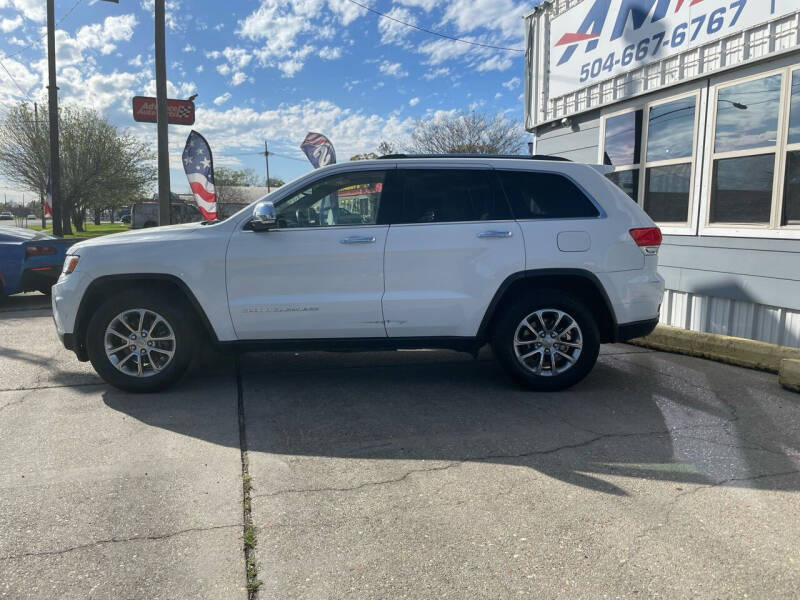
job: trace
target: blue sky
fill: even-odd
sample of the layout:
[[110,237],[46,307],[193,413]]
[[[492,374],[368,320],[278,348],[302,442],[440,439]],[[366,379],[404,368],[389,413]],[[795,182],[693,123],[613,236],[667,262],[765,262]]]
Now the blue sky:
[[[435,118],[437,113],[474,108],[488,113],[505,112],[508,118],[521,123],[524,54],[471,46],[431,36],[379,17],[346,0],[168,0],[167,52],[170,97],[184,98],[198,92],[196,128],[210,140],[217,165],[252,168],[264,174],[263,141],[269,140],[270,150],[286,156],[271,156],[271,175],[291,179],[311,169],[298,147],[308,130],[323,132],[334,142],[340,162],[357,153],[373,151],[381,140],[403,140],[418,118]],[[114,123],[155,145],[155,125],[133,123],[130,104],[133,95],[153,95],[153,0],[120,0],[119,4],[94,0],[56,0],[57,35],[60,102],[94,107]],[[482,43],[520,49],[525,45],[523,17],[538,0],[358,0],[408,23]],[[45,0],[0,0],[0,59],[19,86],[0,68],[0,109],[19,100],[46,102],[46,69],[44,39]],[[180,154],[190,127],[171,126],[170,137],[173,191],[189,191],[180,165]],[[0,179],[0,191],[14,192]]]

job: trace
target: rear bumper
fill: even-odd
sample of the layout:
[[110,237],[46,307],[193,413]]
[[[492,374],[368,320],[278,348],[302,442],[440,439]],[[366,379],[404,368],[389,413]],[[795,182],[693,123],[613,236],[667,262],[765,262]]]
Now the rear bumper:
[[20,289],[26,291],[39,290],[43,291],[48,290],[55,284],[59,277],[62,268],[56,266],[49,266],[45,267],[38,267],[26,269],[21,276]]
[[659,318],[640,321],[618,325],[615,337],[615,342],[624,342],[633,339],[646,336],[650,334],[655,329],[659,322]]

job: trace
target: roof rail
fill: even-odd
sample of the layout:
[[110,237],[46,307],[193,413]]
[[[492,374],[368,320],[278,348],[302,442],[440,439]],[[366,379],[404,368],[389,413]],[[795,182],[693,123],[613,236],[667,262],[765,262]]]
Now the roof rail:
[[571,162],[569,159],[559,156],[541,155],[505,155],[483,154],[406,154],[401,153],[397,154],[391,154],[380,156],[379,159],[385,159],[389,160],[400,159],[437,159],[448,158],[471,159],[510,159],[531,160],[548,161]]

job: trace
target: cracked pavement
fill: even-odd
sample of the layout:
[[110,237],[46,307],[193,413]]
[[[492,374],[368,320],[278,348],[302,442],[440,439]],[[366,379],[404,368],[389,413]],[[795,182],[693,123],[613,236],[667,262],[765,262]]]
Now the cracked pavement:
[[[800,396],[780,389],[774,375],[622,345],[604,347],[596,370],[572,391],[536,395],[516,388],[485,351],[478,360],[451,352],[252,354],[241,358],[241,387],[245,422],[261,598],[586,598],[795,597],[800,581]],[[245,598],[236,378],[231,361],[212,359],[174,390],[152,397],[127,395],[102,385],[92,371],[58,346],[48,313],[29,297],[11,310],[0,308],[0,560],[0,598]]]

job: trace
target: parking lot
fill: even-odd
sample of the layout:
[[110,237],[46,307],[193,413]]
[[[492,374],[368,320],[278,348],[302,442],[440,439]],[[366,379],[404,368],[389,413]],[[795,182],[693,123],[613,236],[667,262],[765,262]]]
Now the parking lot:
[[127,395],[103,384],[87,363],[80,363],[57,341],[46,297],[33,294],[8,299],[0,313],[0,598],[246,598],[242,442],[253,487],[250,512],[258,543],[255,552],[261,598],[642,598],[735,597],[795,598],[800,585],[800,396],[781,389],[773,375],[625,345],[605,346],[595,371],[577,387],[559,394],[534,394],[517,389],[485,351],[478,359],[444,350],[367,354],[247,354],[238,361],[208,352],[183,383],[166,393],[148,396]]

